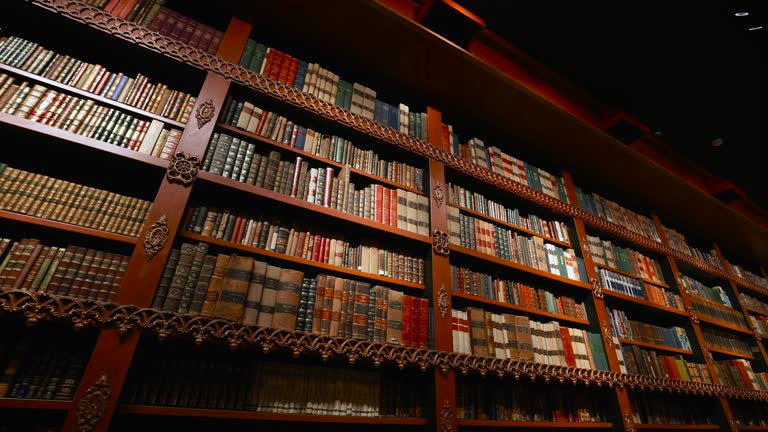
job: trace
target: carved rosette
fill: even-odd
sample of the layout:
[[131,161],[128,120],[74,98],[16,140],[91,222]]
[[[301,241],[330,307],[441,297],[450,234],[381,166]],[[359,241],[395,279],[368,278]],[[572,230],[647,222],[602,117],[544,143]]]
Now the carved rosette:
[[629,410],[625,409],[624,414],[623,423],[624,421],[625,431],[628,432],[635,432],[635,426],[634,419],[632,415]]
[[208,99],[197,107],[195,114],[198,129],[200,129],[213,119],[215,114],[215,109],[212,99]]
[[444,201],[444,194],[442,186],[440,182],[437,182],[433,189],[433,198],[437,207],[440,208],[442,205]]
[[441,432],[453,432],[455,429],[454,422],[454,418],[452,406],[448,400],[444,400],[444,402],[441,408],[441,412],[440,416],[441,420]]
[[606,344],[605,342],[607,348],[613,349],[614,345],[612,329],[609,323],[603,321],[603,328],[605,339]]
[[77,432],[89,432],[95,427],[102,418],[105,412],[112,393],[110,384],[107,375],[103,374],[92,386],[87,389],[86,393],[78,403],[77,420]]
[[167,219],[166,215],[161,215],[159,219],[154,223],[150,227],[146,233],[144,241],[145,255],[146,262],[149,262],[163,248],[169,237],[169,230],[167,224]]
[[447,316],[449,309],[449,299],[448,294],[443,284],[441,287],[438,293],[438,307],[440,314],[443,319]]
[[190,186],[194,181],[197,175],[200,162],[200,160],[197,156],[187,155],[183,152],[179,152],[174,154],[169,164],[166,175],[169,181],[179,183],[185,186]]
[[450,252],[449,246],[450,246],[449,236],[446,232],[438,230],[433,230],[433,248],[436,254],[443,256],[448,256]]
[[691,322],[694,324],[699,324],[700,322],[696,313],[695,309],[691,306],[689,308],[688,306],[688,311],[690,318]]
[[593,296],[598,299],[603,299],[604,297],[602,285],[600,283],[597,278],[591,278],[590,281],[592,288]]

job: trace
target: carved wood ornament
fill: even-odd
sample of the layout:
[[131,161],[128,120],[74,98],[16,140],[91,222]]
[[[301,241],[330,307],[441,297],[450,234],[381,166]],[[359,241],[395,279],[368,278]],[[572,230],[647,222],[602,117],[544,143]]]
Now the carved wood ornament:
[[444,194],[441,183],[439,182],[438,181],[433,190],[433,197],[436,205],[439,209],[441,207],[444,201]]
[[624,418],[623,418],[625,429],[626,432],[635,432],[635,425],[633,417],[629,410],[625,409],[624,414]]
[[195,114],[197,122],[197,126],[199,130],[200,129],[213,119],[215,114],[215,109],[212,99],[208,99],[197,107]]
[[179,183],[185,186],[189,186],[193,183],[197,176],[200,159],[196,156],[188,155],[182,152],[179,152],[174,154],[169,164],[166,175],[169,181]]
[[448,294],[443,284],[441,287],[438,293],[438,306],[440,314],[443,319],[447,316],[449,308],[449,299]]
[[169,230],[167,226],[167,219],[166,215],[161,215],[157,221],[151,225],[145,235],[144,245],[146,262],[149,262],[163,248],[169,237]]
[[694,308],[691,306],[687,308],[690,316],[690,319],[693,324],[699,324],[700,322],[698,318]]
[[602,299],[604,298],[603,290],[602,286],[597,279],[598,278],[592,278],[591,277],[590,282],[592,286],[592,291],[595,298]]
[[433,248],[436,254],[443,256],[448,256],[450,252],[449,246],[450,246],[449,236],[446,232],[438,230],[433,230]]
[[614,345],[612,329],[609,323],[603,321],[603,329],[605,337],[606,343],[606,347],[612,349],[614,348]]
[[90,432],[98,423],[102,418],[105,412],[112,393],[110,384],[106,374],[102,374],[98,380],[88,389],[83,397],[78,404],[77,421],[77,432]]
[[454,423],[454,419],[452,407],[448,400],[444,400],[441,410],[441,432],[453,432],[455,429]]

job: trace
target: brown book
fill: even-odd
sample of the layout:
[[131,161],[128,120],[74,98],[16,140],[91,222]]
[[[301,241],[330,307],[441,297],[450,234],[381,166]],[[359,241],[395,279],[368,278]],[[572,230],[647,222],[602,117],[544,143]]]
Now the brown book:
[[221,290],[225,274],[229,265],[230,255],[219,254],[213,272],[200,313],[201,316],[212,316],[216,307]]
[[315,303],[314,301],[312,320],[310,331],[314,333],[320,333],[320,329],[322,317],[323,304],[325,291],[325,287],[327,276],[322,274],[317,276],[316,282]]
[[[331,335],[330,331],[333,307],[333,303],[335,296],[336,277],[332,276],[326,276],[325,281],[322,298],[318,295],[316,303],[322,303],[322,308],[320,311],[320,335]],[[320,280],[318,284],[320,286]]]
[[76,247],[72,245],[68,245],[65,249],[63,254],[57,264],[51,266],[52,268],[49,272],[51,275],[47,282],[44,280],[41,284],[40,291],[58,294],[58,290],[62,280],[68,270],[68,268],[76,252]]
[[[46,260],[50,263],[50,261],[55,254],[57,249],[47,246],[40,245],[41,249],[38,255],[34,260],[34,262],[31,268],[27,273],[19,289],[26,290],[30,290],[33,282],[37,276]],[[32,260],[34,256],[34,251],[31,257],[30,255],[30,260]]]
[[403,344],[403,293],[399,291],[390,289],[388,293],[387,303],[386,328],[386,338],[385,342],[399,344]]
[[[17,259],[18,265],[14,267],[6,281],[10,280],[13,289],[20,289],[25,281],[26,277],[30,272],[34,266],[44,247],[44,245],[39,243],[39,240],[31,239],[27,246],[20,252]],[[18,272],[14,270],[18,268]]]
[[272,327],[275,310],[277,290],[279,286],[282,269],[279,267],[268,265],[266,270],[263,290],[257,320],[257,325],[263,327]]
[[282,269],[280,275],[275,298],[275,310],[272,322],[272,327],[295,332],[300,295],[300,291],[304,273],[298,270],[286,269]]
[[266,277],[267,263],[262,261],[254,261],[253,270],[251,276],[246,299],[243,323],[247,325],[256,325],[258,321],[259,309],[262,297]]
[[232,255],[223,279],[221,291],[213,315],[214,317],[226,319],[234,321],[241,321],[244,315],[246,298],[247,295],[254,263],[254,259],[250,257],[243,257],[236,255]]
[[472,354],[478,356],[483,356],[487,357],[489,354],[487,331],[484,312],[482,309],[468,306],[467,311],[470,328],[471,346]]
[[92,249],[87,249],[83,259],[75,274],[67,294],[74,297],[84,297],[83,288],[85,284],[86,275],[91,271],[91,267],[96,256],[96,251]]
[[367,334],[369,313],[369,307],[370,293],[371,289],[370,284],[364,282],[356,281],[354,283],[354,297],[352,322],[351,337],[357,339],[365,339]]
[[[340,336],[340,330],[341,314],[345,284],[349,290],[349,281],[346,279],[337,277],[335,280],[335,285],[333,290],[333,294],[330,325],[329,330],[329,336]],[[326,296],[328,293],[326,290]]]

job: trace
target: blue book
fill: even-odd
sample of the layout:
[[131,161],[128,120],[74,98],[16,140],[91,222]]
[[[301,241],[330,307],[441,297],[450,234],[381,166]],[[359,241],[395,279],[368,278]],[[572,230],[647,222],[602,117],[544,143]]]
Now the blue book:
[[295,148],[299,149],[303,151],[304,149],[305,142],[306,138],[306,128],[299,126],[297,133],[297,138],[295,144]]
[[261,43],[257,43],[253,53],[252,57],[248,66],[248,69],[257,73],[259,73],[266,54],[267,46]]
[[384,106],[383,108],[384,103],[377,99],[375,101],[374,113],[373,120],[376,122],[380,123],[384,123],[382,120],[384,116]]
[[109,94],[109,98],[113,100],[117,100],[119,97],[123,89],[129,78],[129,77],[124,75],[119,82],[114,91],[110,96]]
[[399,108],[393,105],[389,105],[389,122],[388,126],[394,129],[399,131],[400,125],[400,113]]
[[587,275],[585,264],[582,258],[578,257],[576,257],[578,270],[579,278],[580,280],[584,282],[588,282],[590,280],[589,279]]
[[307,72],[308,65],[305,61],[300,61],[298,66],[297,73],[294,85],[294,88],[298,90],[302,90],[303,88]]

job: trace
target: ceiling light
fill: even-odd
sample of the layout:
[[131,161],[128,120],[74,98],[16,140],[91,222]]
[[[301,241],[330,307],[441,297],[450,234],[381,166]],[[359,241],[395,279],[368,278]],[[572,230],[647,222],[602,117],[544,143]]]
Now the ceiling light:
[[752,27],[747,30],[753,31],[755,30],[759,30],[763,28],[763,26],[759,26],[755,27]]
[[733,15],[740,17],[747,16],[749,15],[749,12],[738,12]]
[[713,140],[712,140],[711,144],[715,147],[718,147],[722,145],[724,141],[722,138],[717,138]]

